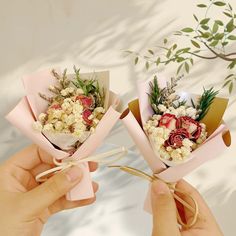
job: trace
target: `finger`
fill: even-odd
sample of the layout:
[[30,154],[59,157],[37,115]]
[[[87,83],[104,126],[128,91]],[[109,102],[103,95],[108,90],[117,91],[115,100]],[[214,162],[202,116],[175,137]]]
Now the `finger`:
[[37,146],[35,145],[30,145],[19,152],[15,154],[9,159],[7,160],[7,164],[13,165],[21,168],[25,170],[29,170],[40,164],[42,162],[39,155]]
[[43,163],[39,164],[39,165],[35,167],[30,171],[31,173],[34,177],[43,172],[52,168],[53,168],[53,166],[49,164],[45,163]]
[[89,162],[89,168],[90,172],[92,172],[96,171],[98,167],[98,163],[94,162]]
[[[180,197],[186,202],[194,208],[195,207],[193,202],[187,195],[189,195],[194,198],[198,205],[199,211],[199,215],[200,213],[201,217],[198,217],[196,224],[195,223],[194,228],[201,227],[203,227],[207,225],[207,219],[209,219],[213,218],[213,217],[210,210],[202,197],[196,189],[184,180],[182,180],[177,183],[176,188],[181,190],[188,194],[183,194],[176,192],[176,194]],[[185,207],[184,206],[186,222],[189,223],[191,222],[194,216],[194,214],[189,210]]]
[[173,235],[177,236],[181,234],[180,233],[178,227],[177,219],[176,214],[176,207],[175,202],[168,186],[163,182],[159,180],[157,180],[152,183],[151,200],[152,200],[153,222],[153,236],[160,236],[158,235],[165,236]]
[[[50,213],[53,214],[54,214],[63,210],[68,209],[80,207],[84,206],[89,205],[95,202],[96,198],[96,196],[92,198],[88,199],[81,200],[75,201],[71,201],[67,200],[65,196],[64,196],[58,200],[53,204],[49,207]],[[95,182],[93,182],[93,189],[95,193],[97,192],[98,188],[98,184]]]
[[26,193],[22,196],[22,199],[23,205],[27,205],[30,210],[31,214],[36,214],[53,204],[54,202],[63,196],[77,184],[79,183],[82,178],[82,170],[77,166],[75,166],[63,172],[59,172],[50,178],[45,182],[32,190]]

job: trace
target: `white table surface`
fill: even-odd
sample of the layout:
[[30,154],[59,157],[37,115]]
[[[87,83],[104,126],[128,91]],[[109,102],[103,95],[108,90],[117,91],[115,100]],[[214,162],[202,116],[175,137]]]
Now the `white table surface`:
[[[0,105],[1,109],[0,132],[0,157],[2,161],[31,142],[5,121],[4,116],[24,94],[20,78],[37,70],[59,66],[71,68],[74,64],[80,66],[83,71],[110,69],[111,76],[111,89],[120,94],[125,102],[135,97],[135,81],[139,78],[147,78],[148,74],[140,68],[135,68],[130,59],[122,56],[121,50],[126,49],[142,50],[159,43],[173,31],[185,27],[186,23],[193,24],[192,13],[197,13],[195,6],[196,1],[183,0],[179,1],[164,0],[93,0],[47,0],[43,1],[21,0],[1,1],[0,14],[0,53]],[[100,183],[100,190],[97,196],[97,204],[84,208],[63,212],[52,217],[47,224],[43,232],[42,236],[110,236],[145,236],[151,234],[151,217],[141,209],[146,193],[147,183],[134,177],[103,167],[94,175],[94,179]],[[236,112],[236,91],[230,96],[230,104],[224,118],[231,130],[232,138],[232,146],[214,161],[204,164],[185,178],[202,193],[216,217],[226,236],[234,236],[236,231],[235,221],[236,211],[236,155],[235,150],[236,124],[235,120]],[[226,64],[219,60],[213,61],[201,61],[197,60],[193,70],[181,83],[181,87],[187,91],[199,93],[203,85],[208,86],[213,85],[220,89],[222,79],[225,75]],[[132,151],[124,161],[125,163],[149,171],[142,158],[138,155],[131,139],[120,122],[110,134],[102,148],[107,150],[112,144],[128,146]],[[161,72],[169,77],[173,75],[174,67],[170,66]],[[222,95],[227,97],[227,92],[223,90]],[[236,3],[232,0],[232,4],[236,10]]]

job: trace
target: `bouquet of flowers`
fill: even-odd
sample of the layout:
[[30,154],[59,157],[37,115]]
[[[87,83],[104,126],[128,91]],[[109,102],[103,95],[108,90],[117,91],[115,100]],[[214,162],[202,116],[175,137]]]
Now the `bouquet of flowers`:
[[[117,95],[109,90],[109,71],[80,74],[80,69],[74,68],[74,73],[68,75],[65,69],[61,74],[60,70],[47,70],[36,73],[23,79],[24,86],[27,94],[7,116],[7,120],[22,131],[25,135],[41,148],[51,155],[55,159],[55,163],[62,167],[68,163],[77,163],[83,172],[83,179],[78,185],[67,194],[67,200],[79,200],[93,197],[94,195],[90,173],[87,159],[101,144],[119,118],[121,113],[117,111],[120,100]],[[117,152],[110,152],[112,155]],[[52,170],[49,174],[54,172],[53,168]],[[47,175],[42,172],[42,176]]]
[[175,90],[178,80],[182,77],[172,78],[165,88],[161,89],[160,90],[156,76],[153,82],[150,82],[150,87],[151,91],[149,95],[149,101],[154,113],[148,121],[144,125],[144,129],[156,154],[159,156],[162,161],[168,165],[178,164],[188,160],[192,151],[198,148],[206,140],[207,136],[206,125],[201,121],[207,113],[212,103],[218,92],[211,88],[208,90],[204,89],[203,94],[197,99],[196,103],[191,99],[191,104],[187,104],[187,100],[176,94]]
[[80,70],[78,70],[74,67],[75,74],[68,78],[67,74],[65,69],[61,77],[55,70],[52,70],[52,74],[54,78],[58,83],[58,85],[52,85],[48,88],[53,96],[49,97],[43,94],[39,93],[39,96],[47,102],[48,102],[48,107],[45,112],[39,114],[38,119],[33,124],[34,129],[44,134],[48,138],[50,142],[61,149],[69,152],[72,154],[77,150],[80,145],[86,141],[90,134],[94,132],[97,125],[102,118],[105,112],[104,101],[105,98],[104,89],[100,87],[95,74],[91,75],[95,78],[87,79],[81,79]]
[[[168,183],[175,183],[186,175],[205,162],[214,158],[222,152],[231,142],[229,130],[222,119],[228,103],[227,99],[217,97],[218,91],[214,91],[214,88],[205,89],[201,95],[190,94],[182,91],[177,93],[175,90],[179,80],[182,77],[172,78],[169,83],[163,78],[154,76],[154,79],[138,82],[138,99],[130,102],[128,107],[120,117],[134,141],[153,173],[154,177],[159,178]],[[149,193],[145,205],[145,209],[151,212],[150,197]],[[128,167],[120,167],[130,173],[138,171]]]

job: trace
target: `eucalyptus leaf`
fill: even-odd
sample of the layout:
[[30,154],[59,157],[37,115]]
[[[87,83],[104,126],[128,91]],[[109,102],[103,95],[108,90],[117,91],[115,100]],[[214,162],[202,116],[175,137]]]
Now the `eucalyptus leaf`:
[[134,61],[134,62],[136,66],[139,60],[139,57],[136,57]]
[[228,33],[232,32],[235,28],[234,24],[234,20],[232,19],[231,19],[226,26],[227,32],[230,32]]
[[214,47],[218,44],[219,40],[217,40],[213,41],[213,42],[209,44],[209,46]]
[[208,30],[209,28],[209,26],[205,25],[201,25],[201,28],[205,29],[203,30]]
[[231,94],[233,90],[233,87],[234,85],[232,81],[229,86],[229,93]]
[[158,58],[157,58],[156,62],[156,66],[158,66],[159,65],[161,61],[160,57]]
[[183,62],[178,68],[176,74],[178,75],[184,64]]
[[226,12],[223,12],[223,14],[231,18],[232,18],[232,15]]
[[164,42],[165,45],[168,41],[165,37]]
[[224,33],[217,33],[214,37],[215,40],[219,40],[223,39],[224,35]]
[[198,23],[199,21],[196,15],[194,13],[193,16],[194,18]]
[[145,65],[147,71],[149,69],[149,65],[150,67],[148,60]]
[[147,51],[152,55],[154,55],[154,52],[150,49]]

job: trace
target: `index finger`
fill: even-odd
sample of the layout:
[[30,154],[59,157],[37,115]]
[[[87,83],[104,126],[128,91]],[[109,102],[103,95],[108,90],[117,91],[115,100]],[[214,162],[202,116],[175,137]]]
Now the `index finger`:
[[53,161],[51,156],[44,151],[40,149],[35,145],[34,144],[25,148],[19,152],[15,154],[8,160],[7,161],[8,164],[14,165],[26,170],[30,170],[42,163],[53,164]]

